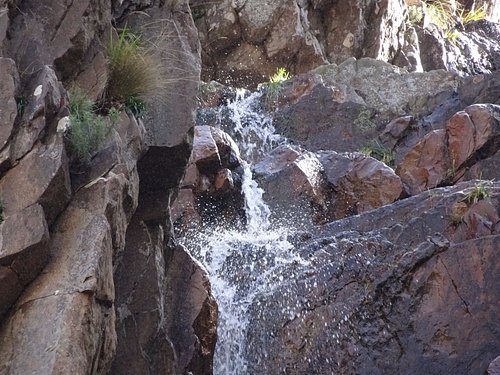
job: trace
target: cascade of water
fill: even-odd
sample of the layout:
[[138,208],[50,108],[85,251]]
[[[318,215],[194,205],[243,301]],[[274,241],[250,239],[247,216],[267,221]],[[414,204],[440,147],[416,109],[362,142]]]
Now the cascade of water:
[[247,95],[239,91],[236,100],[227,105],[232,127],[223,129],[239,142],[241,154],[248,161],[243,163],[244,173],[242,187],[245,198],[247,221],[247,228],[243,231],[229,230],[222,228],[199,234],[196,249],[191,249],[192,253],[203,263],[209,274],[214,295],[219,305],[218,340],[214,361],[214,373],[218,375],[232,374],[245,375],[248,371],[245,353],[247,349],[246,334],[251,325],[249,319],[249,309],[258,294],[269,291],[290,275],[289,268],[304,261],[294,254],[292,245],[286,240],[290,230],[286,228],[272,228],[269,221],[270,210],[263,200],[263,191],[252,177],[251,164],[255,162],[282,139],[275,134],[271,119],[259,110],[259,93]]

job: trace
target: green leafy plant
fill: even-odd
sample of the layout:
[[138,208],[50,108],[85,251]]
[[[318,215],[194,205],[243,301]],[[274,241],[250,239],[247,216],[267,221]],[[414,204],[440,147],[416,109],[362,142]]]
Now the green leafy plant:
[[[135,103],[135,109],[130,108],[132,112],[136,109],[138,101],[145,103],[156,94],[157,91],[165,88],[165,81],[162,74],[162,64],[154,45],[146,43],[136,34],[126,27],[120,29],[118,37],[111,38],[108,48],[108,61],[109,75],[107,85],[107,95],[110,100],[117,101],[124,104],[129,103]],[[145,105],[141,104],[144,108],[145,111]]]
[[358,151],[368,156],[370,156],[380,161],[389,166],[393,166],[394,164],[395,156],[393,152],[387,148],[377,142],[371,145],[365,146]]
[[139,119],[144,117],[147,107],[146,103],[142,100],[136,97],[132,96],[131,96],[126,99],[125,105],[135,117]]
[[462,200],[462,201],[466,201],[470,203],[470,204],[474,204],[481,200],[489,198],[491,195],[486,186],[487,184],[491,184],[491,181],[480,180],[465,196]]
[[290,75],[283,66],[277,69],[275,74],[270,77],[267,86],[266,97],[268,104],[272,104],[277,102],[281,93],[283,84],[286,80],[290,79]]
[[119,117],[119,113],[115,108],[111,108],[108,113],[108,117],[96,115],[94,102],[85,95],[79,89],[75,89],[70,92],[70,125],[66,135],[69,142],[72,155],[83,164],[89,163],[93,155],[106,140],[114,126],[118,123]]

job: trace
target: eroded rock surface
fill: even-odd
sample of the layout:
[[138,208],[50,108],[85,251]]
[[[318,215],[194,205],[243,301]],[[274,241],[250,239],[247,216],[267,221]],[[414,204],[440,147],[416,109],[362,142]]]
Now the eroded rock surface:
[[[311,240],[297,244],[310,263],[302,269],[296,264],[294,280],[279,287],[274,293],[258,297],[251,315],[256,323],[249,332],[249,367],[255,373],[271,368],[293,374],[353,373],[368,374],[423,372],[434,374],[449,373],[483,373],[498,353],[498,301],[500,290],[496,252],[500,245],[499,227],[499,183],[489,185],[490,198],[473,203],[466,198],[477,182],[465,184],[422,194],[370,212],[328,224],[313,234]],[[453,217],[449,209],[452,205],[466,201],[465,209],[459,217]],[[472,225],[466,217],[473,211],[477,221],[482,221],[485,226]],[[467,225],[468,236],[462,238],[460,225]],[[490,208],[477,211],[475,207],[479,203]]]

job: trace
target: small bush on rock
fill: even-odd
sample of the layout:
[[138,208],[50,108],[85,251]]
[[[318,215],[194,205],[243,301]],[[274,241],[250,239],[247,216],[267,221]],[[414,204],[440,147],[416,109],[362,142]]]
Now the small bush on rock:
[[98,115],[94,112],[95,108],[93,101],[91,100],[79,90],[75,89],[70,92],[70,125],[67,131],[66,136],[69,141],[70,151],[74,158],[84,164],[89,163],[92,156],[104,142],[109,135],[114,126],[118,123],[119,116],[118,112],[115,108],[111,108],[108,113],[108,117]]
[[472,188],[472,190],[467,193],[462,201],[466,201],[471,204],[474,204],[481,200],[489,198],[491,194],[490,193],[486,186],[487,184],[491,184],[491,181],[487,181],[481,180]]

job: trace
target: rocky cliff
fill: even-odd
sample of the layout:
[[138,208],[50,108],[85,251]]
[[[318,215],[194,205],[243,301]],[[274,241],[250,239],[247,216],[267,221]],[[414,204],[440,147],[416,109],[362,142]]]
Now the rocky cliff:
[[[0,73],[2,85],[1,118],[1,166],[0,195],[3,209],[1,231],[0,270],[0,374],[92,374],[113,373],[117,374],[210,373],[215,334],[217,310],[206,274],[184,249],[173,242],[168,207],[190,155],[196,91],[201,67],[198,38],[186,2],[88,1],[52,1],[1,1],[0,6]],[[107,46],[114,29],[126,26],[146,37],[160,31],[168,36],[158,46],[169,82],[162,92],[156,93],[147,115],[142,121],[122,106],[118,122],[105,142],[82,167],[73,159],[63,127],[69,113],[68,89],[77,86],[93,99],[102,97],[107,80]]]

